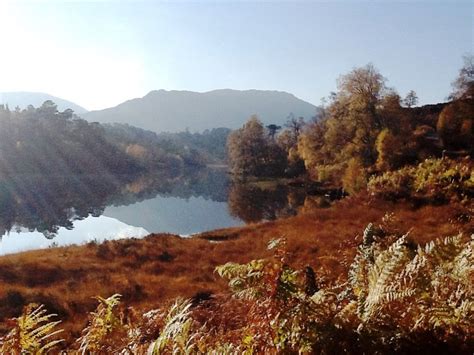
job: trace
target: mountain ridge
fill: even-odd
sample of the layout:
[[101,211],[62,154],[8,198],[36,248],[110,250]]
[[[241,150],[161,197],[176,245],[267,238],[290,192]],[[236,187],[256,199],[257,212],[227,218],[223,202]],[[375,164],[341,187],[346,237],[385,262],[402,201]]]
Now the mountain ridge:
[[272,123],[283,124],[289,115],[300,116],[309,119],[315,116],[317,112],[317,107],[287,92],[274,90],[260,90],[254,89],[244,90],[226,89],[228,88],[201,92],[182,90],[153,90],[140,98],[134,98],[123,102],[113,107],[89,112],[83,115],[86,120],[104,123],[127,123],[142,128],[158,132],[175,132],[187,129],[198,131],[219,127],[237,128],[243,125],[252,114],[256,114],[266,124]]

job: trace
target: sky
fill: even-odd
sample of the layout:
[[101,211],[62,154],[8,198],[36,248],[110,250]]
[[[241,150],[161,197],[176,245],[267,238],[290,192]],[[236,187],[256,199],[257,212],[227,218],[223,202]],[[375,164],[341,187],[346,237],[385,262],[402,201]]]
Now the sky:
[[74,102],[90,110],[109,107],[158,89],[204,91],[224,88],[277,90],[289,92],[302,99],[317,105],[321,99],[337,89],[336,78],[356,67],[372,62],[387,79],[387,85],[396,89],[403,96],[412,89],[418,93],[420,104],[442,102],[451,91],[451,84],[462,65],[462,55],[474,52],[474,1],[404,1],[336,1],[330,2],[308,1],[193,1],[17,1],[0,0],[0,91],[32,91],[45,92]]

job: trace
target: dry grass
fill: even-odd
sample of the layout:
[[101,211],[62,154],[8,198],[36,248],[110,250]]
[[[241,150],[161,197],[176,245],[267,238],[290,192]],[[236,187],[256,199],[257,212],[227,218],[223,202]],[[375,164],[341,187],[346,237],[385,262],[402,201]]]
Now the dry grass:
[[341,201],[328,209],[305,207],[298,216],[276,221],[208,232],[191,239],[182,239],[174,235],[154,234],[142,240],[133,239],[28,252],[0,257],[0,335],[6,331],[5,320],[20,314],[24,305],[33,302],[44,304],[49,311],[56,313],[64,320],[64,327],[69,341],[80,336],[79,332],[86,324],[86,315],[96,307],[96,301],[93,297],[99,295],[106,297],[116,293],[122,294],[124,303],[142,311],[159,307],[178,296],[200,299],[227,289],[226,283],[213,272],[215,267],[230,261],[241,263],[268,256],[267,244],[270,239],[282,236],[286,237],[290,254],[290,263],[300,269],[308,265],[314,268],[321,283],[345,275],[355,253],[355,246],[360,243],[362,231],[369,222],[380,223],[385,213],[394,213],[390,227],[403,233],[412,228],[411,235],[413,241],[423,243],[441,236],[454,235],[460,232],[468,234],[474,233],[474,219],[471,206],[456,205],[428,206],[415,209],[408,205],[370,201],[360,197]]

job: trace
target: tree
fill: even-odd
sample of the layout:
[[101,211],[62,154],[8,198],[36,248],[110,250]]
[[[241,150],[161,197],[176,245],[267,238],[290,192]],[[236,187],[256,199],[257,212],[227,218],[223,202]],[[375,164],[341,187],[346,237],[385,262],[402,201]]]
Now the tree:
[[306,170],[309,172],[313,179],[320,180],[319,173],[319,167],[325,164],[330,156],[331,152],[326,151],[325,136],[327,129],[324,119],[320,121],[314,122],[307,126],[300,136],[297,147],[299,156],[303,159]]
[[411,123],[411,111],[403,109],[401,105],[402,101],[398,93],[393,89],[388,89],[380,100],[377,111],[381,121],[381,129],[388,128],[395,134],[401,134],[402,131],[406,131],[407,134],[412,130]]
[[286,157],[284,152],[274,141],[270,141],[260,120],[254,115],[247,121],[241,129],[236,130],[229,134],[227,143],[228,153],[228,158],[231,172],[238,175],[249,176],[268,176],[281,175],[286,167]]
[[354,157],[359,157],[364,166],[369,166],[375,163],[377,156],[375,148],[375,140],[383,125],[383,121],[378,109],[385,90],[385,78],[370,63],[364,67],[354,69],[347,74],[340,77],[338,81],[339,92],[332,96],[331,103],[326,109],[327,119],[325,123],[324,143],[326,155],[322,157],[322,165],[340,165],[334,172],[340,172],[350,159]]
[[376,168],[380,171],[386,171],[398,168],[400,163],[400,159],[403,154],[403,144],[402,140],[399,136],[395,136],[389,129],[385,128],[385,129],[381,131],[377,138],[376,145],[378,156],[376,164]]
[[456,79],[452,84],[454,90],[451,94],[449,98],[454,100],[463,98],[466,99],[470,99],[474,98],[474,55],[468,54],[462,57],[464,63],[462,67],[459,71],[458,77]]
[[410,108],[417,105],[418,101],[418,98],[416,93],[414,90],[410,90],[403,101],[403,102],[406,107]]
[[71,109],[69,108],[63,111],[64,112],[59,113],[59,116],[65,119],[72,119],[75,115],[74,111]]
[[295,118],[293,114],[290,114],[286,123],[285,122],[285,127],[287,127],[293,135],[294,140],[295,142],[298,140],[301,130],[305,123],[303,117]]
[[[374,171],[378,168],[383,170],[393,168],[405,161],[403,156],[407,151],[407,140],[413,130],[411,113],[401,107],[401,98],[395,90],[387,88],[385,84],[386,80],[371,63],[363,67],[356,68],[347,74],[340,77],[338,81],[338,92],[332,94],[323,109],[323,114],[320,120],[307,126],[303,132],[298,142],[298,152],[312,178],[334,184],[349,186],[349,190],[355,191],[357,187],[365,185],[366,173]],[[410,104],[414,102],[414,94],[412,92]],[[359,181],[356,174],[361,174]],[[391,147],[392,142],[395,146]]]
[[299,156],[297,144],[298,143],[295,139],[294,135],[291,130],[287,128],[279,134],[277,138],[276,143],[281,150],[286,155],[287,165],[287,174],[293,176],[299,175],[304,172],[304,163],[300,156]]
[[[376,157],[376,153],[374,147],[376,138],[379,132],[382,128],[382,123],[381,118],[377,111],[377,106],[381,99],[385,91],[385,79],[371,63],[363,67],[354,69],[349,73],[341,77],[338,82],[339,93],[338,98],[334,104],[343,106],[335,109],[340,112],[339,122],[347,126],[347,134],[349,139],[344,148],[348,148],[349,155],[358,155],[365,166],[375,163]],[[334,128],[341,129],[340,124]]]
[[385,89],[385,79],[372,64],[367,64],[366,66],[354,69],[347,74],[340,77],[338,83],[339,92],[338,96],[342,96],[348,98],[353,109],[358,108],[375,116],[375,108]]
[[243,175],[253,175],[257,170],[263,159],[262,154],[262,148],[265,142],[263,125],[257,116],[252,116],[241,129],[236,130],[229,134],[227,144],[230,169],[234,174]]
[[344,190],[350,194],[354,194],[361,191],[362,189],[366,188],[368,179],[366,171],[361,161],[357,158],[352,158],[348,163],[347,167],[342,178],[342,183]]
[[277,132],[282,128],[281,126],[274,124],[271,124],[266,126],[267,130],[268,128],[268,133],[271,139],[274,140]]
[[45,116],[49,116],[54,115],[58,112],[57,107],[57,106],[54,102],[50,100],[46,100],[41,106],[41,107],[37,110]]
[[465,99],[452,102],[443,109],[439,116],[437,124],[437,131],[442,140],[444,145],[447,149],[462,150],[470,150],[474,149],[474,100],[467,100]]

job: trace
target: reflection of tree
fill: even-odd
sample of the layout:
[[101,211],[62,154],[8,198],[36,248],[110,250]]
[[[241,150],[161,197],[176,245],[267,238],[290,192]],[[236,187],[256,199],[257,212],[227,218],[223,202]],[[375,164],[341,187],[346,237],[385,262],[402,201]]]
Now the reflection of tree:
[[200,169],[202,170],[189,171],[185,174],[172,176],[157,173],[135,176],[102,175],[98,176],[82,175],[19,175],[12,177],[0,179],[0,237],[14,228],[22,228],[32,231],[37,230],[49,238],[54,237],[60,227],[73,229],[73,221],[91,216],[100,216],[107,205],[128,205],[156,197],[157,195],[187,198],[194,196],[200,196],[216,201],[227,201],[228,175],[223,171]]
[[231,215],[239,218],[247,223],[256,222],[264,220],[272,220],[296,214],[299,207],[304,201],[304,192],[291,190],[284,186],[279,185],[271,189],[263,189],[253,185],[234,182],[229,192],[228,204]]
[[228,202],[230,213],[246,222],[254,222],[279,218],[294,215],[303,203],[305,192],[297,189],[292,189],[281,185],[270,189],[263,189],[254,185],[238,183],[231,184],[227,173],[223,170],[207,169],[187,170],[184,174],[166,175],[162,173],[154,173],[132,176],[102,175],[98,176],[80,175],[63,175],[59,176],[31,175],[0,178],[0,236],[16,228],[39,231],[49,238],[54,237],[60,227],[73,229],[73,221],[91,216],[101,216],[106,206],[113,205],[117,206],[128,205],[160,196],[184,198],[201,197],[219,202]]
[[107,196],[117,191],[117,184],[112,184],[100,177],[84,176],[17,176],[2,181],[0,191],[0,235],[11,230],[14,226],[42,232],[46,237],[53,237],[60,227],[71,229],[73,220],[81,219],[91,215],[97,216],[103,213]]

